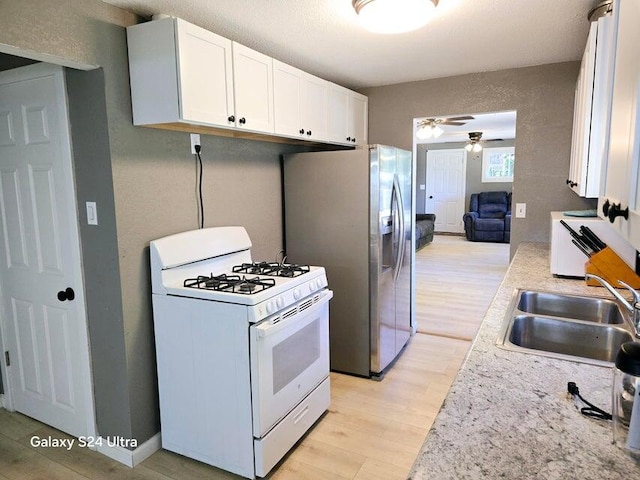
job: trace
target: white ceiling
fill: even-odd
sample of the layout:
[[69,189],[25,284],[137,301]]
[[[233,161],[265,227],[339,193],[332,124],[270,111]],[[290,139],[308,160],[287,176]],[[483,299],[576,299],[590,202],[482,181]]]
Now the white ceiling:
[[[516,138],[516,111],[506,111],[504,112],[499,112],[479,114],[471,114],[475,119],[464,121],[466,125],[460,126],[442,125],[443,132],[441,136],[435,139],[421,140],[417,139],[417,143],[425,143],[429,144],[436,143],[466,142],[469,138],[469,132],[482,132],[482,140],[508,139],[512,139]],[[416,119],[417,123],[424,118],[435,118],[433,117],[424,117]],[[445,117],[434,117],[437,118],[447,118]]]
[[361,28],[350,0],[106,0],[106,2],[147,17],[157,13],[174,15],[318,76],[352,88],[384,85],[477,72],[579,60],[585,45],[588,28],[587,13],[597,0],[440,0],[435,18],[422,29],[409,33],[394,35],[373,34]]

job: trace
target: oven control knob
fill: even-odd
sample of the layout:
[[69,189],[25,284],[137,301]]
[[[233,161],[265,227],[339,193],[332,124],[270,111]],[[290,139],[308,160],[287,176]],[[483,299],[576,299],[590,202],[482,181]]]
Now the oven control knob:
[[284,306],[284,301],[282,297],[278,297],[276,300],[276,304],[278,308],[282,309]]
[[323,284],[322,280],[321,279],[317,279],[316,281],[316,285],[318,289],[322,288]]
[[269,301],[266,306],[267,313],[269,314],[273,313],[274,309],[274,305],[272,301]]
[[294,289],[293,294],[295,300],[301,299],[300,298],[303,293],[299,290],[301,289]]
[[312,292],[313,292],[315,287],[314,286],[313,282],[310,282],[308,286],[309,287],[309,291]]

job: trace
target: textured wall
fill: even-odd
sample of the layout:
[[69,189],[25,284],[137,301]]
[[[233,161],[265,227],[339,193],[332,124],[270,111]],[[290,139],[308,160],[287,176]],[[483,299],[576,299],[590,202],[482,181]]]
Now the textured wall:
[[559,210],[593,208],[595,202],[580,198],[567,188],[565,182],[568,173],[571,141],[574,91],[578,68],[578,62],[564,63],[467,75],[365,89],[361,92],[369,97],[369,138],[371,143],[384,143],[412,149],[412,122],[415,117],[467,114],[512,110],[517,110],[517,136],[516,153],[517,163],[513,188],[513,202],[527,202],[527,219],[513,219],[511,251],[512,255],[521,241],[549,242],[550,211]]
[[[120,425],[120,419],[107,412],[101,419],[100,430],[127,436],[131,435],[142,442],[159,430],[152,317],[150,292],[148,246],[151,239],[197,227],[195,161],[189,150],[189,135],[132,126],[125,27],[139,21],[134,15],[96,0],[34,0],[24,1],[0,0],[0,51],[3,44],[22,49],[21,55],[47,54],[61,64],[78,63],[101,66],[103,72],[116,224],[105,234],[117,237],[117,252],[114,245],[104,258],[105,267],[117,257],[122,299],[121,340],[125,347],[126,388],[117,392],[126,405],[127,425]],[[299,151],[300,147],[215,137],[203,137],[205,205],[208,226],[231,224],[246,226],[255,245],[254,258],[272,259],[282,246],[282,220],[279,158],[281,153]],[[94,369],[94,381],[108,386],[109,378],[97,377]],[[92,199],[87,192],[85,197],[79,197],[79,205]],[[238,193],[245,195],[240,201],[231,197]],[[98,204],[99,219],[105,205]],[[92,343],[110,340],[92,338]]]

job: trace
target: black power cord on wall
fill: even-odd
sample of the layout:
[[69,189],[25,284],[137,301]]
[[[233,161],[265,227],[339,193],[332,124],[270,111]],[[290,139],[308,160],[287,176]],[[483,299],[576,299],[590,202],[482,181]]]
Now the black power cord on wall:
[[203,196],[203,191],[202,187],[203,181],[203,166],[202,159],[200,154],[201,150],[201,145],[195,145],[195,149],[196,155],[198,162],[196,167],[198,170],[198,164],[199,164],[198,186],[199,208],[199,227],[200,229],[204,228],[204,221],[205,213],[204,215]]

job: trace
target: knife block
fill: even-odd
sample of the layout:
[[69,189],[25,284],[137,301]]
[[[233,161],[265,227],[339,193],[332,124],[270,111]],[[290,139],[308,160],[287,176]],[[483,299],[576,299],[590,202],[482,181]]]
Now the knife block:
[[[640,278],[610,247],[606,247],[599,252],[593,254],[585,264],[585,272],[599,276],[605,280],[614,287],[621,288],[617,281],[620,280],[626,283],[634,289],[640,289]],[[590,286],[603,286],[594,279],[587,279],[586,284]]]

